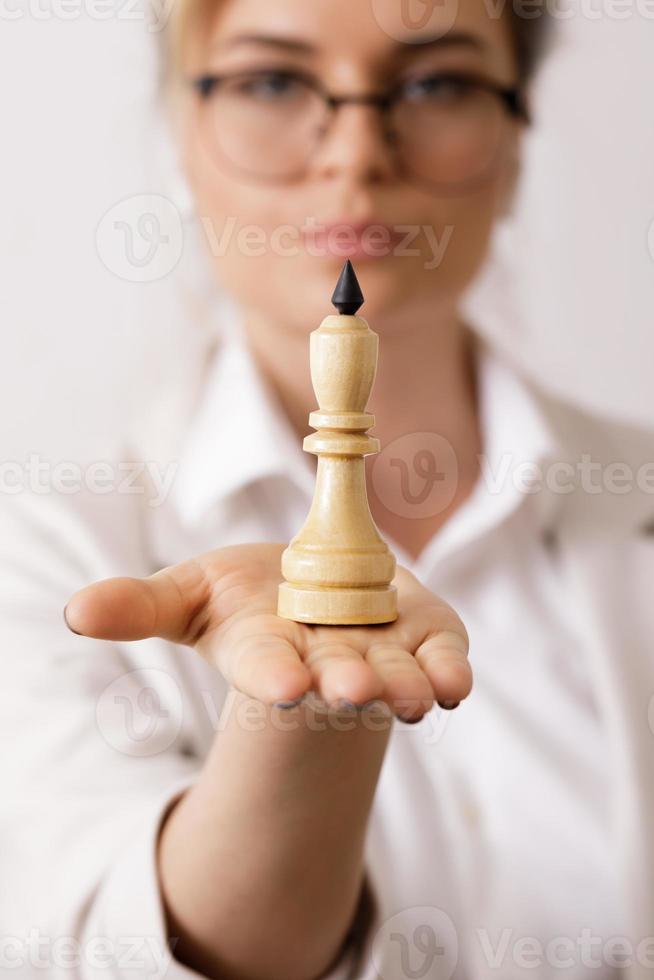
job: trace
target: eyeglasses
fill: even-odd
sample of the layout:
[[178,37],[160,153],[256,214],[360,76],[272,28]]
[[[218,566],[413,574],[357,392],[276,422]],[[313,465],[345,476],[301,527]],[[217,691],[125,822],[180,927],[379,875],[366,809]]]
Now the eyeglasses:
[[198,96],[202,130],[216,164],[251,180],[272,183],[289,183],[302,179],[309,171],[314,154],[329,131],[339,107],[352,104],[377,108],[381,114],[383,134],[392,150],[397,173],[436,192],[460,192],[473,189],[495,171],[501,159],[507,125],[511,119],[530,122],[519,88],[506,88],[476,75],[457,73],[429,73],[403,80],[384,94],[337,96],[330,93],[312,76],[294,70],[260,69],[229,74],[205,75],[190,81]]

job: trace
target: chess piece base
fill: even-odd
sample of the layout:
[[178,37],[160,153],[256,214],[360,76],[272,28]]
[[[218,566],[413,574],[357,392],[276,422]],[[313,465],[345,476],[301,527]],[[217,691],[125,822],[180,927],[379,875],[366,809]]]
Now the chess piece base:
[[397,617],[397,589],[391,585],[378,588],[304,588],[284,581],[279,587],[278,600],[278,615],[297,622],[318,625],[362,625],[381,624],[395,621]]

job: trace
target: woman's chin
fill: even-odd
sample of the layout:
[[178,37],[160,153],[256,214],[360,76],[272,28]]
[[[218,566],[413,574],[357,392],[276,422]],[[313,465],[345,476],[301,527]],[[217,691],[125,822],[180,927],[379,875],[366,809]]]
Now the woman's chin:
[[[364,303],[361,308],[361,315],[371,322],[376,318],[386,318],[392,315],[399,315],[416,307],[416,301],[429,305],[436,300],[435,280],[433,273],[429,276],[405,260],[392,257],[363,262],[350,258],[364,297]],[[346,259],[322,262],[315,276],[307,271],[307,282],[316,282],[318,276],[322,285],[314,287],[329,300]]]
[[[237,296],[245,308],[256,310],[257,319],[267,320],[273,307],[281,323],[292,330],[307,334],[316,328],[325,317],[336,313],[331,299],[347,258],[303,255],[291,260],[287,259],[271,268],[248,269],[246,276],[240,268],[230,279],[233,285],[238,280]],[[366,319],[374,331],[388,335],[406,331],[409,321],[421,320],[425,310],[436,311],[444,284],[437,272],[427,272],[407,258],[389,257],[375,261],[361,262],[351,259],[364,299],[359,315]]]

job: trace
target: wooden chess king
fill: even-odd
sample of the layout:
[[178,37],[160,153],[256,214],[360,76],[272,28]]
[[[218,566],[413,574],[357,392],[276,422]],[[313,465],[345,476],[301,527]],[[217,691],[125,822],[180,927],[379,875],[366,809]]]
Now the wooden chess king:
[[356,315],[364,300],[352,264],[347,260],[331,301],[340,314],[327,316],[310,338],[311,378],[320,409],[310,414],[309,423],[317,431],[304,439],[304,450],[318,455],[317,478],[313,502],[306,523],[281,556],[283,581],[278,590],[278,615],[298,622],[331,625],[380,624],[397,619],[397,592],[392,584],[396,560],[376,529],[367,500],[364,456],[379,452],[379,440],[366,434],[376,421],[366,410],[377,368],[378,338],[365,319]]

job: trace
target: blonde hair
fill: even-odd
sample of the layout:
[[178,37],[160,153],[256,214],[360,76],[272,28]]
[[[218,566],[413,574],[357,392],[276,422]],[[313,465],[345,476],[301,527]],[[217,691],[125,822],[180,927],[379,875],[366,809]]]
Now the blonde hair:
[[183,75],[186,65],[189,40],[197,35],[202,27],[209,28],[208,19],[217,8],[217,0],[174,0],[169,17],[163,29],[159,31],[160,37],[160,75],[163,86],[167,88]]

